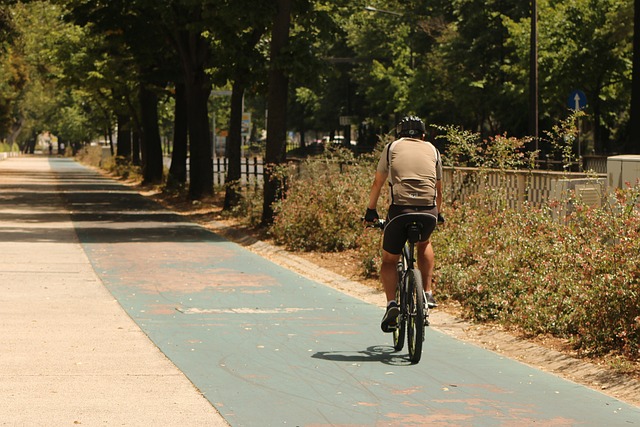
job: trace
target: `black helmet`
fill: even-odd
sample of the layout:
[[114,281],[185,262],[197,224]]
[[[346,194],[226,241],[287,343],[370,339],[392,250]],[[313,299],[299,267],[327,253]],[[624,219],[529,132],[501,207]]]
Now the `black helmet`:
[[406,116],[397,124],[396,129],[396,137],[420,137],[426,133],[425,124],[419,117],[415,116]]

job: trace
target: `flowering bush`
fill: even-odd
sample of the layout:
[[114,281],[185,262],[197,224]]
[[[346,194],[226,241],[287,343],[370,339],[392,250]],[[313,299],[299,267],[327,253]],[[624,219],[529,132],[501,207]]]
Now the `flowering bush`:
[[363,156],[356,160],[348,150],[331,151],[326,157],[304,160],[296,171],[289,171],[287,181],[287,189],[285,197],[274,206],[275,218],[270,231],[276,242],[294,250],[305,250],[338,251],[357,247],[359,236],[363,233],[362,218],[368,199],[368,189],[370,188],[375,167],[373,156]]
[[636,188],[617,192],[617,197],[606,208],[591,208],[574,199],[575,210],[562,221],[554,220],[548,209],[505,210],[498,212],[487,209],[485,201],[478,199],[449,211],[447,226],[433,236],[438,260],[437,271],[440,295],[459,301],[469,317],[483,321],[491,320],[513,325],[532,335],[548,333],[573,340],[577,348],[588,353],[602,354],[615,351],[635,360],[640,357],[640,218],[638,201],[640,189]]

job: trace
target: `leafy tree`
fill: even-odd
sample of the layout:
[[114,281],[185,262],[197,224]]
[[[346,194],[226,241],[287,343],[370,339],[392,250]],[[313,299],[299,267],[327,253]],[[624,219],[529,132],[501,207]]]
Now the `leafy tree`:
[[10,45],[14,38],[16,31],[11,20],[9,7],[2,3],[0,6],[0,135],[5,135],[10,134],[13,126],[11,115],[12,110],[16,96],[20,93],[26,83],[26,76],[23,63],[14,53]]
[[[84,34],[81,28],[69,24],[60,19],[61,11],[59,7],[48,2],[16,3],[12,8],[12,17],[17,34],[11,46],[11,51],[16,64],[21,64],[19,69],[24,83],[16,97],[11,113],[14,117],[14,136],[18,130],[22,130],[23,149],[32,151],[35,143],[35,136],[42,131],[51,131],[58,134],[62,141],[72,143],[89,140],[99,128],[94,124],[102,123],[101,116],[95,114],[98,109],[91,108],[92,101],[81,92],[74,91],[63,84],[65,77],[65,64],[83,55],[83,49],[72,56],[68,54],[70,45],[83,38]],[[47,32],[40,31],[42,22],[47,22]]]
[[[587,112],[593,116],[595,152],[600,153],[610,152],[609,142],[620,130],[620,116],[629,103],[627,84],[628,67],[630,56],[631,19],[629,2],[618,0],[595,1],[591,0],[577,0],[569,2],[539,2],[539,45],[541,118],[548,128],[555,119],[567,115],[567,98],[574,89],[583,89],[588,99]],[[523,60],[528,50],[528,21],[524,19],[517,22],[511,20],[508,24],[511,42],[517,48],[511,60],[516,65],[520,57],[520,72],[516,66],[510,70],[514,76],[521,76],[528,66]]]
[[[513,134],[523,134],[526,127],[526,118],[521,115],[513,114],[514,106],[523,106],[524,97],[518,80],[514,80],[505,73],[509,63],[509,54],[513,51],[507,46],[508,34],[503,21],[505,17],[513,19],[521,19],[528,14],[528,5],[497,0],[488,1],[470,0],[460,0],[453,3],[454,8],[451,12],[452,21],[443,27],[447,15],[443,12],[439,28],[435,23],[429,26],[431,33],[437,36],[439,43],[435,46],[429,59],[434,58],[433,67],[428,67],[424,75],[417,78],[417,87],[411,92],[419,96],[412,101],[422,106],[426,112],[438,109],[433,107],[444,100],[446,105],[454,104],[445,111],[446,117],[433,117],[437,122],[447,117],[457,117],[456,121],[467,128],[473,129],[484,135],[494,135],[506,131]],[[421,90],[429,90],[421,80],[426,77],[426,83],[440,88],[442,99],[421,96]]]
[[28,82],[28,73],[27,66],[24,61],[23,57],[16,53],[14,49],[8,48],[2,57],[2,62],[0,62],[0,135],[5,136],[11,145],[22,130],[23,121],[22,117],[14,115],[19,108],[18,102]]
[[159,8],[157,2],[146,2],[150,9],[158,8],[162,19],[156,21],[156,25],[163,25],[179,58],[185,91],[188,122],[190,161],[189,176],[190,180],[189,195],[190,199],[198,199],[213,193],[213,178],[211,140],[207,107],[211,88],[211,81],[207,71],[212,58],[210,45],[204,34],[207,29],[206,10],[215,10],[220,5],[217,1],[197,2],[184,0],[172,2],[165,8]]
[[290,28],[291,24],[292,0],[276,0],[277,10],[274,15],[270,48],[269,90],[267,103],[269,114],[267,124],[267,141],[264,172],[264,192],[262,222],[266,224],[271,223],[273,219],[273,204],[278,198],[284,184],[278,177],[275,168],[284,161],[286,157],[285,153],[287,122],[286,117],[288,93],[288,74],[286,68]]
[[395,122],[396,116],[409,110],[408,97],[410,82],[415,73],[411,59],[414,53],[415,27],[414,14],[404,14],[405,8],[398,2],[385,2],[385,5],[376,12],[366,12],[363,7],[354,14],[349,25],[350,38],[349,43],[354,52],[357,52],[360,60],[353,69],[354,78],[371,112],[378,113],[372,119],[379,124],[386,124]]
[[307,13],[297,15],[292,29],[294,48],[299,63],[292,72],[289,96],[291,101],[288,113],[290,127],[300,132],[303,143],[306,129],[319,129],[333,132],[339,128],[339,116],[350,116],[358,114],[364,104],[356,102],[358,89],[352,75],[353,66],[359,59],[353,49],[347,44],[349,19],[353,14],[362,10],[362,6],[351,2],[338,1],[334,2],[325,2],[315,1]]
[[[159,136],[157,117],[158,99],[157,91],[165,86],[168,79],[165,64],[167,49],[156,40],[162,40],[158,27],[148,20],[147,10],[142,2],[119,2],[97,3],[84,0],[59,0],[68,8],[70,19],[91,31],[96,36],[104,34],[104,43],[98,46],[99,54],[104,56],[104,62],[114,66],[98,69],[100,62],[95,63],[96,69],[92,71],[95,81],[103,86],[98,88],[99,94],[111,105],[102,107],[105,115],[111,116],[113,111],[118,112],[122,122],[125,115],[122,108],[123,103],[129,110],[142,141],[142,165],[144,181],[149,183],[158,182],[162,179],[163,168],[161,144]],[[134,77],[138,81],[134,84],[121,84],[125,76]],[[133,67],[134,72],[129,73],[122,72],[128,66]],[[109,70],[115,70],[117,74],[110,74]],[[137,85],[134,93],[129,89]]]
[[566,111],[566,100],[569,93],[576,88],[584,88],[589,104],[588,112],[593,115],[594,131],[594,148],[597,153],[607,153],[615,150],[610,144],[611,139],[617,139],[620,129],[619,117],[627,108],[629,102],[628,79],[628,65],[631,61],[631,43],[632,25],[630,3],[617,0],[595,1],[584,1],[571,4],[559,3],[548,18],[548,24],[542,27],[542,38],[550,41],[549,45],[540,47],[546,52],[543,67],[548,63],[554,73],[547,76],[548,85],[547,110],[552,113],[550,118],[560,116],[562,111]]
[[229,1],[221,4],[212,18],[212,28],[208,33],[213,53],[219,64],[213,71],[214,78],[221,84],[231,83],[232,90],[229,129],[226,148],[226,155],[228,162],[227,174],[225,179],[226,189],[224,209],[231,209],[239,203],[240,197],[239,184],[241,172],[242,119],[245,92],[258,84],[265,72],[264,36],[270,23],[269,18],[272,14],[272,6],[262,1],[248,2]]

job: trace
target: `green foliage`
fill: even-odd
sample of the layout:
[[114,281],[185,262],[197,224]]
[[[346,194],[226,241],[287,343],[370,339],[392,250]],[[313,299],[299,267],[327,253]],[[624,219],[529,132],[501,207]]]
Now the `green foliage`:
[[579,160],[573,152],[573,145],[578,137],[578,130],[576,126],[576,121],[587,115],[582,111],[578,111],[573,113],[566,119],[553,126],[551,130],[545,132],[546,136],[554,152],[562,157],[563,169],[567,172],[573,162]]
[[[633,2],[617,0],[594,1],[590,0],[565,1],[539,1],[538,40],[541,128],[547,129],[567,112],[567,96],[576,89],[582,89],[586,94],[588,103],[586,109],[593,132],[594,147],[599,154],[610,140],[614,142],[626,123],[629,104],[633,25]],[[520,78],[526,81],[529,64],[529,45],[530,20],[504,17],[505,27],[509,30],[505,45],[514,52],[508,59],[509,63],[505,70],[510,81]]]
[[9,144],[5,142],[0,142],[0,152],[18,152],[20,151],[19,147],[15,144]]
[[349,151],[338,149],[321,158],[305,160],[292,170],[288,171],[286,196],[275,205],[275,219],[270,231],[277,242],[293,250],[309,250],[338,251],[357,247],[359,237],[363,228],[361,219],[368,195],[363,189],[370,188],[374,169],[371,157],[354,158]]
[[[525,148],[530,139],[510,137],[503,135],[499,135],[482,140],[480,134],[461,129],[456,126],[442,126],[432,125],[443,133],[435,138],[445,140],[446,147],[444,151],[443,162],[446,166],[476,167],[482,169],[497,169],[503,171],[511,169],[518,169],[524,167],[532,167],[536,152],[527,152]],[[568,122],[562,122],[562,127],[554,128],[558,135],[564,132],[575,132],[574,128],[570,128]]]
[[[360,2],[311,0],[293,3],[291,33],[281,62],[291,81],[288,127],[295,130],[328,132],[339,130],[339,116],[352,116],[354,123],[364,123],[383,132],[400,114],[415,113],[433,123],[451,123],[482,136],[507,135],[522,138],[527,134],[530,16],[530,2],[507,2],[499,0],[425,0]],[[209,80],[221,87],[240,80],[246,85],[246,107],[257,117],[264,117],[264,105],[253,102],[266,94],[269,43],[274,4],[255,0],[239,2],[182,0],[168,3],[140,0],[125,2],[98,2],[86,0],[10,2],[0,11],[0,71],[0,128],[5,134],[24,120],[23,135],[29,137],[43,129],[86,128],[84,139],[108,132],[116,114],[136,117],[136,87],[141,81],[160,93],[171,90],[169,82],[179,82],[185,63],[180,63],[178,51],[203,53],[196,61]],[[538,40],[541,130],[547,130],[567,113],[567,95],[579,87],[587,93],[588,103],[581,138],[586,152],[613,152],[625,135],[630,97],[633,21],[633,2],[625,0],[576,0],[568,2],[540,1]],[[80,102],[71,92],[82,90],[82,120],[71,126],[54,113]],[[178,49],[180,31],[186,31],[204,44]],[[546,154],[553,149],[545,142],[541,147]],[[377,7],[378,12],[364,9],[365,5]],[[222,125],[225,113],[216,112]],[[40,31],[42,21],[47,23],[47,31]]]
[[[5,100],[12,102],[5,113],[11,116],[11,128],[3,131],[21,132],[19,141],[24,141],[43,131],[51,131],[68,145],[81,142],[89,139],[96,134],[96,129],[103,130],[95,124],[100,122],[91,112],[96,97],[89,97],[69,86],[66,71],[78,68],[82,58],[86,58],[87,47],[91,42],[81,28],[64,22],[61,18],[62,10],[58,5],[45,1],[18,3],[12,6],[12,18],[15,29],[15,35],[6,61],[0,65],[0,74],[6,78],[0,86],[0,90],[6,94]],[[46,31],[42,31],[42,22],[47,22]],[[86,80],[87,74],[83,73],[81,78]],[[11,90],[5,93],[5,89],[9,86]]]
[[114,158],[111,156],[105,156],[103,148],[100,146],[94,146],[88,145],[81,148],[76,154],[75,158],[83,163],[94,167],[103,169],[125,179],[130,179],[138,181],[142,181],[142,172],[140,167],[128,162],[121,158]]
[[572,339],[577,347],[586,353],[603,354],[614,351],[631,358],[640,357],[640,213],[640,187],[617,192],[617,199],[603,209],[590,208],[574,200],[576,208],[563,222],[552,219],[549,208],[539,209],[529,208],[525,211],[505,210],[496,214],[489,214],[484,200],[480,199],[447,212],[448,225],[434,235],[434,242],[438,256],[439,294],[461,302],[469,317],[482,321],[497,321],[513,325],[532,335],[548,333]]
[[261,188],[257,186],[241,186],[235,183],[237,192],[240,196],[238,203],[229,210],[222,210],[221,215],[225,217],[230,217],[237,218],[247,225],[253,227],[258,227],[261,222],[263,203],[263,193]]
[[[429,26],[429,33],[438,42],[426,53],[427,59],[424,63],[425,71],[416,75],[415,86],[430,94],[426,98],[417,89],[414,102],[431,122],[441,121],[458,124],[466,128],[480,132],[482,136],[506,132],[522,136],[526,131],[526,114],[513,114],[514,110],[526,111],[526,87],[521,84],[527,80],[505,72],[514,65],[511,56],[515,49],[508,45],[507,33],[504,22],[505,18],[520,21],[528,15],[528,2],[515,2],[467,0],[452,3],[450,15],[442,13],[437,28],[434,23]],[[437,16],[428,16],[434,22]]]

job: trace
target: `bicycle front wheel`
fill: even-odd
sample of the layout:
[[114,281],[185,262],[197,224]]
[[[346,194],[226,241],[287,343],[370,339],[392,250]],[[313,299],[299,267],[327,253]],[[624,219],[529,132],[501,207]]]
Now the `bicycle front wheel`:
[[407,322],[407,330],[409,357],[412,363],[418,363],[421,357],[425,331],[424,319],[425,305],[422,281],[419,270],[412,269],[407,272],[407,286],[408,308],[409,310]]

